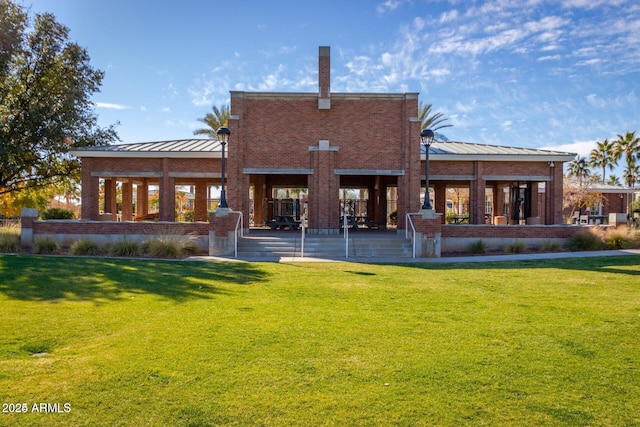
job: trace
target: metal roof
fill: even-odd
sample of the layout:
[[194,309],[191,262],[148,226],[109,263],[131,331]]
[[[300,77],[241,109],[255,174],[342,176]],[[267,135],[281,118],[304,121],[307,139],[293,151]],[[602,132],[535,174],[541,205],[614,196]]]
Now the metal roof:
[[201,157],[216,158],[221,157],[221,143],[215,139],[185,139],[183,140],[172,140],[156,142],[150,142],[134,143],[95,147],[82,147],[71,150],[71,153],[79,157],[184,157],[186,158]]
[[[494,145],[473,143],[446,141],[448,142],[436,141],[430,146],[429,154],[430,160],[477,160],[510,161],[514,160],[521,161],[570,161],[574,159],[577,154],[566,152],[526,148]],[[421,154],[424,159],[425,150],[424,146],[421,146]]]
[[[149,142],[122,144],[98,147],[83,147],[74,149],[70,152],[79,157],[137,157],[206,158],[220,158],[222,149],[220,141],[214,139],[185,139],[154,142]],[[575,153],[505,146],[460,142],[449,142],[435,141],[430,148],[430,160],[452,160],[456,161],[465,160],[470,161],[477,160],[500,161],[570,161],[575,157]],[[422,159],[426,151],[421,144]]]

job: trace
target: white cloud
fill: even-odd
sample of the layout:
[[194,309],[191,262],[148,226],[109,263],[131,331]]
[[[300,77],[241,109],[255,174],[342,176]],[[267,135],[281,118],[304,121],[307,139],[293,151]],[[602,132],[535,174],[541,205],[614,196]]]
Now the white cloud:
[[561,151],[564,152],[575,153],[580,156],[588,156],[590,152],[595,146],[596,142],[594,139],[590,141],[576,141],[571,143],[565,144],[554,145],[539,147],[540,149],[547,150]]
[[98,108],[121,110],[129,109],[130,107],[121,104],[111,103],[99,102],[94,103],[94,105]]
[[384,2],[379,4],[376,8],[376,11],[381,14],[383,14],[387,12],[396,10],[403,2],[402,0],[385,0]]

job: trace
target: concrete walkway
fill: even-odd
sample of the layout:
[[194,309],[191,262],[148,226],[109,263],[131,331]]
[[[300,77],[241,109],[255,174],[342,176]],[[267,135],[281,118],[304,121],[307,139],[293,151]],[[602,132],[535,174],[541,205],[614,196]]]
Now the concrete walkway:
[[518,254],[492,255],[469,256],[430,258],[362,258],[354,257],[333,259],[304,257],[295,257],[251,258],[239,259],[232,257],[195,256],[187,258],[186,261],[233,262],[274,262],[279,263],[302,262],[341,262],[364,263],[374,264],[427,263],[477,263],[530,260],[559,259],[594,257],[606,257],[628,255],[633,255],[640,256],[640,249],[631,249],[627,250],[588,251],[582,252],[561,252]]

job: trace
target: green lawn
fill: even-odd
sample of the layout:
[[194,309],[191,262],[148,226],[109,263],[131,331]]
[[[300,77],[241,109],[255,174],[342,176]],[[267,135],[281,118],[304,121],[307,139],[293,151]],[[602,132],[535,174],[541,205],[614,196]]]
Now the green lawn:
[[[387,425],[640,426],[640,269],[639,256],[484,264],[374,265],[349,263],[295,264],[245,263],[213,263],[0,255],[0,400],[3,404],[0,425],[104,425],[195,426],[218,425],[312,426],[321,425]],[[6,413],[26,404],[27,413]]]

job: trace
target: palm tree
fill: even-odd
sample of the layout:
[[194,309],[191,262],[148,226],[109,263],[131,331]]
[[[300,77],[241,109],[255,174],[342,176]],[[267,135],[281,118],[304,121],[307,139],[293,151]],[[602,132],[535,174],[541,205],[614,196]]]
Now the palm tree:
[[627,168],[630,170],[632,170],[636,164],[636,158],[640,156],[640,137],[635,136],[635,132],[628,132],[623,136],[618,133],[618,138],[615,142],[616,146],[616,152],[618,156],[622,156],[624,154],[626,162]]
[[432,114],[432,104],[424,104],[420,101],[418,112],[418,118],[421,122],[421,130],[428,129],[435,131],[444,128],[454,126],[451,124],[444,124],[445,121],[449,120],[443,113],[439,112]]
[[221,127],[226,127],[230,116],[230,107],[227,105],[223,105],[219,110],[217,106],[212,107],[212,112],[206,114],[204,118],[196,119],[208,126],[205,128],[199,128],[194,131],[194,135],[206,135],[213,139],[218,139],[217,130]]
[[616,185],[620,186],[621,185],[620,178],[615,175],[610,175],[607,180],[606,183],[610,185]]
[[580,187],[582,187],[582,182],[583,178],[586,178],[590,176],[590,172],[587,166],[588,164],[584,157],[577,157],[568,164],[568,176],[578,178],[580,182]]
[[597,142],[597,147],[590,152],[590,157],[589,164],[594,167],[602,167],[602,183],[605,183],[606,177],[606,172],[607,166],[611,171],[616,166],[620,155],[616,149],[616,144],[605,139],[603,142]]

